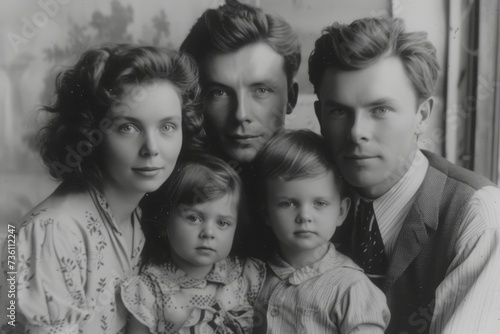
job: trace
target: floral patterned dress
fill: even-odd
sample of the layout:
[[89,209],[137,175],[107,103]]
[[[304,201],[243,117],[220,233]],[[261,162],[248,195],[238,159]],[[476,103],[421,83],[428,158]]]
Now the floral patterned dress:
[[133,227],[132,244],[125,238],[115,220],[103,195],[96,191],[66,192],[61,185],[55,192],[33,210],[24,218],[18,234],[18,305],[29,333],[120,333],[124,331],[128,314],[119,297],[119,287],[124,278],[139,274],[140,256],[145,240],[139,222],[140,213],[137,208],[132,215]]
[[122,285],[122,298],[125,305],[138,321],[147,326],[152,333],[251,333],[253,324],[253,307],[264,282],[265,276],[265,264],[259,260],[248,258],[231,257],[216,263],[207,276],[202,279],[196,279],[189,276],[170,261],[160,266],[149,266],[140,275],[126,280]]

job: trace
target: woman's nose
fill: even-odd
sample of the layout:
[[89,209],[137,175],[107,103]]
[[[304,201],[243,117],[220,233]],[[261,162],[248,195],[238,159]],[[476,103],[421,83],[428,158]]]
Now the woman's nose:
[[151,133],[146,133],[144,137],[144,142],[142,147],[141,148],[140,154],[145,157],[149,157],[156,156],[160,153],[159,152],[157,141],[155,134]]

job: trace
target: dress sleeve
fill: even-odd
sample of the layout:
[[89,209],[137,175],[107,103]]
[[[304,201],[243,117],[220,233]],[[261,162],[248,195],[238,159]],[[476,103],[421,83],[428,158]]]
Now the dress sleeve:
[[246,294],[249,305],[253,307],[256,302],[264,283],[266,275],[266,266],[264,262],[260,260],[253,258],[247,258],[245,262],[243,272],[243,276],[248,285],[248,289]]
[[154,284],[150,276],[143,274],[132,277],[124,281],[121,286],[121,297],[124,304],[127,309],[139,322],[148,327],[151,333],[157,333],[158,313],[159,312],[156,303]]
[[25,318],[30,333],[78,333],[80,325],[88,320],[90,315],[85,294],[85,287],[87,271],[87,258],[83,239],[76,229],[71,229],[72,224],[64,224],[51,218],[33,216],[20,228],[18,236],[18,299],[19,311]]
[[383,334],[390,321],[390,312],[387,305],[386,298],[382,291],[377,288],[368,278],[353,283],[343,296],[338,304],[334,307],[332,318],[339,319],[340,332],[352,334],[363,333],[372,333]]
[[252,333],[254,318],[254,307],[259,294],[262,289],[264,283],[266,271],[264,262],[253,258],[247,258],[244,262],[244,266],[242,274],[247,290],[244,304],[228,311],[224,315],[225,321],[222,322],[227,329],[227,333]]

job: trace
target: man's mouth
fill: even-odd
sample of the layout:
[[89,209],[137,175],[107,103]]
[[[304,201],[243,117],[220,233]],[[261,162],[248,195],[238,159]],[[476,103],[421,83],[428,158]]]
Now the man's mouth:
[[233,140],[248,140],[255,139],[260,137],[260,135],[246,135],[234,134],[232,135],[227,135],[227,137]]

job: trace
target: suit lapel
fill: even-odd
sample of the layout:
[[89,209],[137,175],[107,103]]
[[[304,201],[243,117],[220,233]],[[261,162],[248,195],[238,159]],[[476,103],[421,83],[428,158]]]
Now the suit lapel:
[[430,165],[426,176],[416,195],[415,200],[403,224],[390,260],[384,290],[388,291],[391,287],[420,253],[429,240],[428,228],[435,230],[437,229],[439,217],[439,206],[446,180],[446,176],[442,174]]

